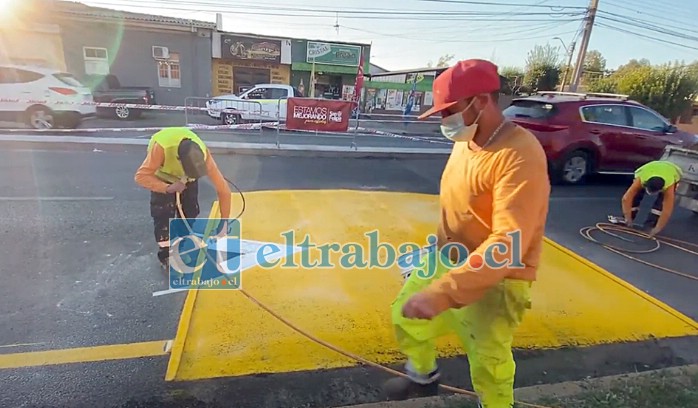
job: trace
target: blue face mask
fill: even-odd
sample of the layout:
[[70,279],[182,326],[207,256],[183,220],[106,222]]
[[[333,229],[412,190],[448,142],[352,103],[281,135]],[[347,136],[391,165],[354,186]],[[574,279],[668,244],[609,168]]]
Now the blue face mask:
[[463,113],[467,111],[473,104],[475,100],[473,99],[469,105],[463,110],[457,113],[442,119],[441,128],[442,134],[447,138],[456,142],[467,142],[472,140],[476,134],[478,126],[477,123],[482,113],[481,110],[473,123],[467,126],[464,124]]

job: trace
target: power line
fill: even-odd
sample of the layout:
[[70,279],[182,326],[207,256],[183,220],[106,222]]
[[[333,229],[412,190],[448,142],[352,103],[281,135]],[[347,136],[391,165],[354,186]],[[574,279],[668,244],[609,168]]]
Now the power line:
[[685,48],[694,50],[698,50],[698,47],[694,47],[658,38],[645,35],[635,32],[627,30],[607,24],[600,22],[599,21],[598,25],[602,27],[621,32],[633,35],[647,39],[655,41],[673,45]]
[[[629,11],[638,14],[645,15],[652,18],[666,21],[671,23],[675,25],[677,22],[677,20],[682,20],[680,15],[673,16],[670,18],[657,14],[650,13],[644,10],[633,9],[622,4],[616,3],[615,0],[605,0],[604,3],[608,3],[610,6],[615,7],[619,9]],[[683,25],[675,27],[688,31],[693,31],[686,26]],[[689,22],[683,16],[683,21],[680,22],[683,24],[693,24],[693,22]]]
[[[602,14],[598,17],[611,21],[618,22],[624,24],[647,29],[647,30],[665,34],[689,40],[698,41],[698,37],[685,34],[667,29],[642,20],[627,17],[613,13],[599,11]],[[613,17],[607,17],[606,15],[609,15]],[[698,31],[693,31],[697,33]]]
[[[198,11],[220,12],[227,10],[234,10],[238,14],[266,15],[273,16],[322,17],[329,14],[333,17],[339,16],[345,18],[376,19],[374,18],[397,20],[414,17],[420,20],[432,19],[443,20],[439,16],[448,19],[455,17],[499,17],[502,12],[464,11],[444,11],[422,10],[399,11],[387,9],[343,9],[339,8],[325,9],[281,6],[271,5],[267,6],[246,3],[224,4],[213,1],[179,1],[176,6],[170,2],[161,0],[152,0],[146,5],[136,0],[115,0],[104,2],[93,1],[95,4],[114,5],[131,7],[152,8],[153,4],[162,4],[165,9],[191,11],[193,6]],[[518,15],[523,16],[573,17],[579,15],[579,12],[525,12]],[[209,8],[213,10],[205,10],[201,7]],[[283,11],[288,13],[278,13]]]
[[[494,42],[504,42],[524,40],[545,38],[549,38],[552,36],[574,33],[576,31],[570,31],[559,33],[550,33],[540,36],[523,37],[519,36],[511,37],[511,35],[520,34],[529,32],[531,31],[527,29],[516,32],[504,33],[508,36],[505,38],[489,37],[486,39],[478,40],[442,39],[438,42],[465,43]],[[398,38],[413,41],[434,41],[434,38],[422,38],[404,37],[399,35],[382,33],[379,32],[342,25],[341,27],[354,31],[383,36],[391,38]]]
[[477,1],[455,0],[419,0],[417,1],[425,2],[459,4],[484,5],[493,6],[511,6],[518,7],[522,6],[529,7],[537,7],[555,9],[553,8],[562,9],[586,9],[586,7],[576,6],[552,6],[532,4],[508,3],[504,2],[484,1]]

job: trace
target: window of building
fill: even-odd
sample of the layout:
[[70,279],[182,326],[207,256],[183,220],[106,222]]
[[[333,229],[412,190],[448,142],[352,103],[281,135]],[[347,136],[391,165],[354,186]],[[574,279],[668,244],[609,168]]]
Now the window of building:
[[83,47],[83,55],[85,67],[85,73],[88,75],[109,75],[109,66],[108,51],[106,48],[90,47]]
[[179,88],[181,87],[181,70],[179,54],[177,53],[170,53],[169,58],[156,61],[158,64],[158,79],[160,87]]

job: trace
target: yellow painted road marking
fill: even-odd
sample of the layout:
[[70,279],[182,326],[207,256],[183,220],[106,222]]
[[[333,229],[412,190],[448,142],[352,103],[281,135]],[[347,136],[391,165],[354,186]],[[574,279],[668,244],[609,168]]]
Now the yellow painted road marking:
[[[165,381],[170,381],[174,379],[179,367],[185,343],[187,337],[192,314],[196,300],[198,291],[194,289],[188,291],[180,318],[177,333],[171,347],[171,354],[165,376]],[[216,218],[220,217],[220,212],[217,200],[213,205],[208,218]]]
[[[588,345],[698,334],[698,324],[670,307],[640,292],[626,283],[548,240],[544,248],[538,281],[533,288],[533,308],[518,331],[514,346],[518,348],[547,348]],[[339,347],[379,363],[395,363],[404,358],[397,348],[390,323],[389,308],[402,283],[397,265],[391,269],[363,268],[308,269],[254,268],[243,272],[242,284],[246,291],[305,330]],[[356,363],[297,334],[236,291],[199,290],[192,305],[186,331],[177,335],[181,350],[176,370],[168,373],[170,379],[185,380],[354,366]],[[247,193],[248,206],[242,222],[242,238],[284,244],[282,233],[292,229],[301,241],[308,233],[313,243],[368,243],[365,233],[378,229],[381,241],[397,246],[406,241],[426,245],[426,235],[434,233],[438,217],[438,196],[417,194],[336,190],[332,191],[272,191]],[[436,342],[443,357],[463,354],[456,337],[451,336]],[[311,260],[320,260],[320,250],[310,250]],[[337,264],[342,255],[335,253],[330,259]],[[303,255],[297,254],[293,258],[297,264]]]
[[5,369],[63,364],[94,362],[112,360],[131,359],[167,355],[167,340],[145,342],[87,347],[53,350],[7,354],[0,354],[0,369]]

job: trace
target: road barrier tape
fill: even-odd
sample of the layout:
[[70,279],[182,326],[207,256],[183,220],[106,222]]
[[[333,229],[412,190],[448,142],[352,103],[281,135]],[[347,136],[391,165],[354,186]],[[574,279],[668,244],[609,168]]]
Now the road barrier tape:
[[280,125],[277,123],[263,124],[262,126],[271,129],[277,129],[294,132],[317,134],[327,134],[347,136],[353,136],[359,133],[371,135],[371,134],[395,138],[406,139],[414,141],[448,145],[452,145],[451,142],[440,140],[435,140],[425,137],[401,135],[389,132],[382,131],[374,129],[359,127],[353,128],[356,130],[352,132],[335,132],[321,131],[307,130],[287,129],[284,125]]
[[411,140],[416,141],[448,145],[453,145],[453,143],[448,141],[440,140],[434,140],[429,138],[416,136],[399,135],[394,133],[377,130],[371,130],[376,134],[397,138],[402,138]]
[[[189,110],[202,111],[229,112],[243,113],[248,112],[254,114],[259,113],[258,109],[250,111],[227,107],[214,109],[205,107],[187,106],[158,105],[150,104],[116,103],[111,103],[88,101],[79,102],[65,101],[31,100],[25,100],[5,98],[0,98],[0,103],[22,103],[34,105],[42,105],[61,106],[65,105],[82,106],[92,106],[104,108],[114,108],[123,107],[133,109],[154,110],[177,111],[191,111]],[[225,102],[237,103],[249,103],[246,101],[239,101],[231,100]]]
[[[74,129],[0,129],[0,133],[86,133],[113,132],[153,132],[169,128],[168,125],[163,127],[152,127],[130,128],[86,128],[82,129],[78,128]],[[262,123],[253,123],[251,124],[221,125],[201,125],[191,124],[180,127],[196,130],[258,130],[262,128]]]

